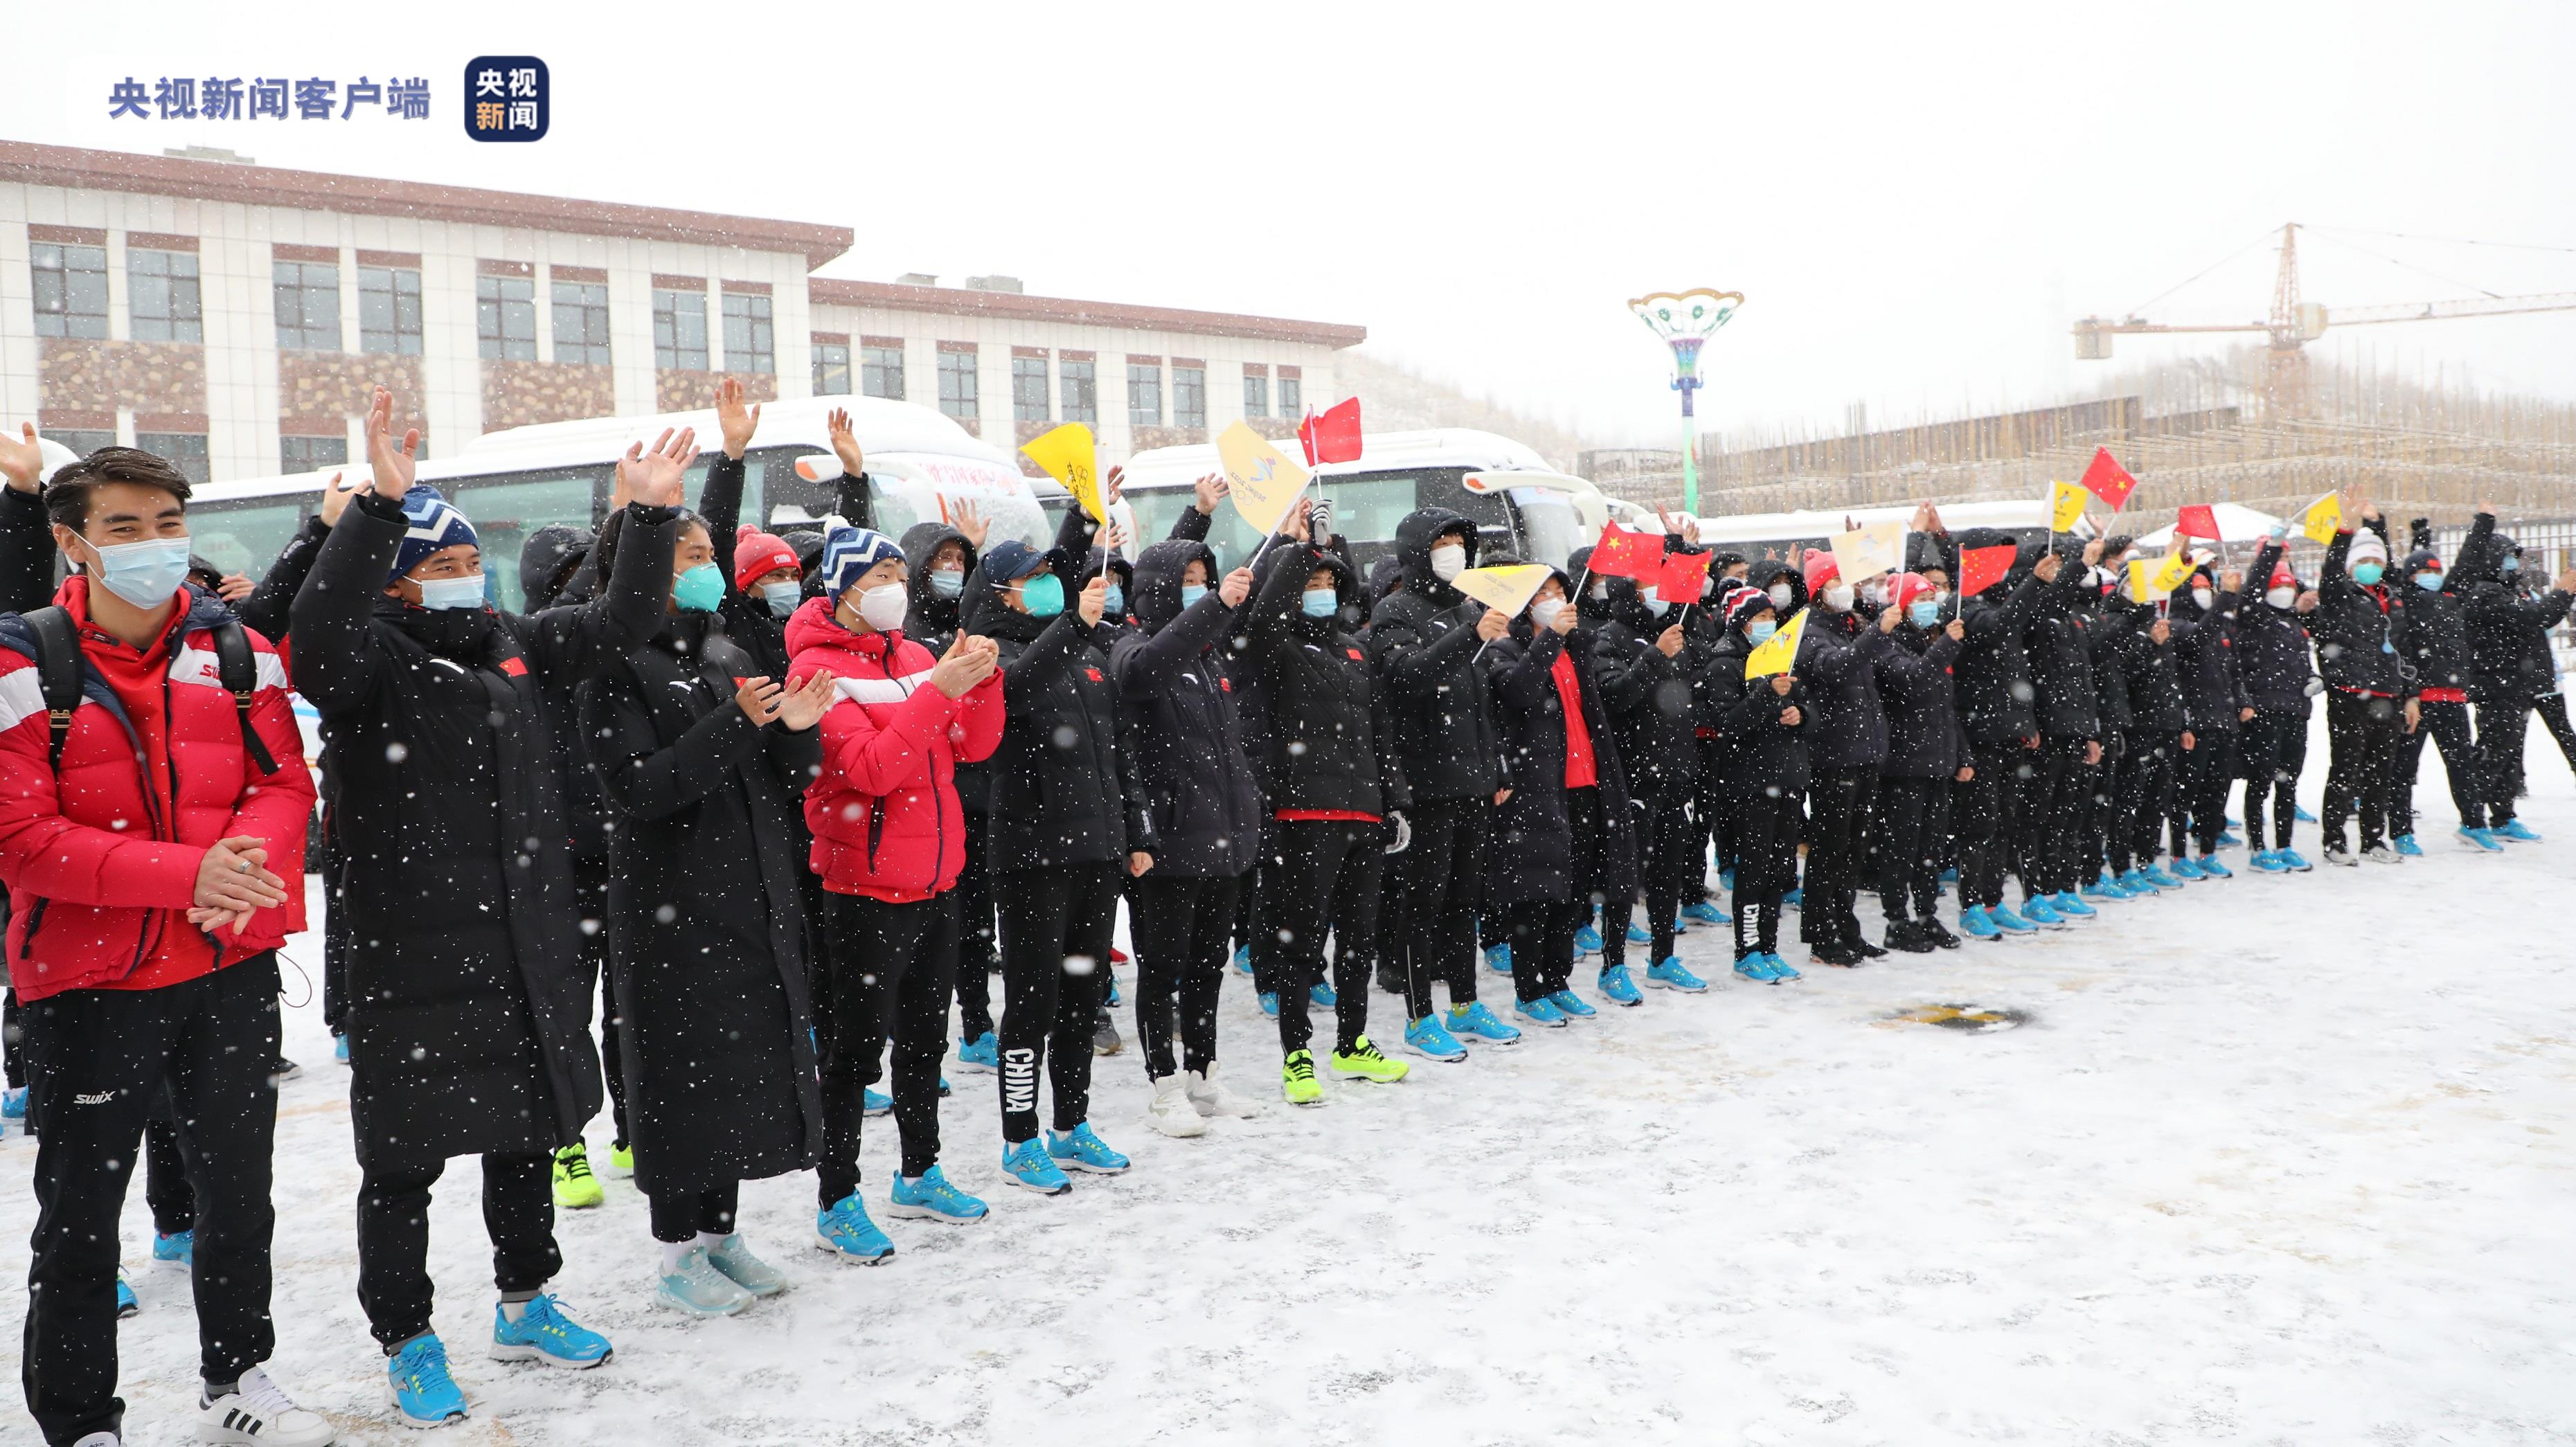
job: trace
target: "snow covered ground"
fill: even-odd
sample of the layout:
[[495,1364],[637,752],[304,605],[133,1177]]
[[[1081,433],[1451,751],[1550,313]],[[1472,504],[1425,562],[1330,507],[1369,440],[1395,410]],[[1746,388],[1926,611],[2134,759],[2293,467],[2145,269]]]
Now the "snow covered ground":
[[[811,1175],[748,1187],[746,1231],[797,1279],[792,1293],[733,1321],[686,1323],[652,1306],[642,1200],[620,1181],[603,1209],[563,1215],[564,1295],[619,1347],[608,1368],[576,1375],[483,1360],[492,1300],[472,1160],[455,1162],[434,1207],[439,1322],[477,1416],[433,1441],[578,1443],[1463,1442],[2488,1444],[2576,1442],[2576,990],[2564,912],[2576,856],[2576,788],[2544,736],[2533,749],[2531,821],[2550,841],[2485,858],[2435,830],[2423,862],[2195,886],[2028,945],[1984,946],[1649,1003],[1386,1088],[1334,1085],[1328,1108],[1221,1124],[1203,1140],[1165,1141],[1138,1121],[1146,1087],[1134,1052],[1100,1062],[1095,1118],[1136,1169],[1045,1201],[1001,1184],[992,1078],[961,1075],[943,1114],[951,1174],[992,1201],[994,1216],[970,1229],[889,1221],[900,1254],[879,1269],[840,1268],[810,1250]],[[421,1440],[392,1425],[353,1285],[352,1166],[344,1093],[314,1001],[289,1011],[288,1051],[308,1068],[283,1089],[277,1259],[281,1378],[359,1444]],[[185,1279],[143,1268],[151,1226],[137,1188],[124,1227],[146,1309],[121,1332],[131,1442],[185,1441],[196,1353]],[[0,1321],[22,1315],[32,1141],[0,1144]],[[1274,1100],[1275,1036],[1231,979],[1224,1033],[1235,1083]],[[1974,1034],[1890,1018],[1942,1003],[2027,1011],[2023,1028]],[[870,1122],[866,1194],[879,1206],[894,1159],[892,1122]],[[1723,946],[1700,931],[1684,956],[1721,978]],[[35,1440],[15,1399],[0,1408],[0,1443]],[[2427,762],[2430,820],[2448,818],[2437,766]],[[2326,753],[2318,739],[2303,796],[2315,809]],[[16,1332],[0,1330],[0,1376],[16,1377]]]

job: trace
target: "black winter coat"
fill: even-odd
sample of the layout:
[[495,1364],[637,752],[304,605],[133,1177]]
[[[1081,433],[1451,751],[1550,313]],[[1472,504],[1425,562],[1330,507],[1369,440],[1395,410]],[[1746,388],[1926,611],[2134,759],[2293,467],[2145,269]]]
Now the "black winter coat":
[[1889,725],[1881,694],[1879,670],[1895,649],[1886,635],[1856,612],[1837,614],[1818,605],[1810,608],[1794,671],[1806,685],[1815,725],[1803,731],[1811,766],[1817,770],[1881,771],[1889,755]]
[[[963,599],[986,591],[978,571],[979,552],[955,527],[936,521],[917,524],[904,532],[899,543],[907,562],[908,611],[902,635],[928,649],[935,658],[945,654],[960,630]],[[970,762],[959,759],[953,769],[962,811],[978,815],[987,813],[992,791],[990,759]],[[941,546],[953,540],[963,549],[965,573],[959,598],[941,596],[934,585],[931,563]]]
[[821,1143],[803,882],[809,870],[800,801],[820,761],[820,730],[754,726],[734,701],[736,681],[756,664],[709,613],[682,613],[581,688],[582,726],[595,771],[620,820],[611,842],[607,925],[622,1071],[639,1187],[651,1193],[702,1191],[811,1165]]
[[2573,597],[2555,590],[2536,598],[2526,595],[2517,576],[2503,573],[2501,560],[2520,551],[2512,539],[2495,533],[2492,514],[2479,514],[2452,570],[2451,585],[2466,597],[2466,630],[2472,654],[2471,700],[2478,702],[2522,703],[2556,690],[2558,685],[2547,638],[2548,630],[2567,617]]
[[2179,589],[2168,604],[2168,620],[2189,730],[2196,734],[2238,730],[2242,708],[2252,707],[2240,684],[2232,633],[2241,595],[2224,591],[2214,593],[2211,606],[2205,611]]
[[[558,674],[538,678],[537,686],[542,704],[536,724],[562,776],[562,797],[576,860],[595,869],[606,865],[612,814],[588,768],[579,728],[577,693],[581,675]],[[573,582],[564,576],[567,563],[577,571],[590,566],[597,539],[588,529],[550,524],[531,533],[522,548],[519,564],[521,588],[527,612],[534,615],[557,605],[558,595],[575,593]],[[586,584],[578,590],[578,599],[587,600],[596,589]]]
[[1410,788],[1419,800],[1489,799],[1502,785],[1502,751],[1485,669],[1476,657],[1485,646],[1475,633],[1485,608],[1432,574],[1431,547],[1447,533],[1459,536],[1470,568],[1477,564],[1477,525],[1458,513],[1432,506],[1407,515],[1396,527],[1395,554],[1404,587],[1376,603],[1365,638],[1367,652],[1386,682],[1397,747]]
[[[2041,586],[2035,575],[2022,570],[1959,605],[1967,637],[1952,670],[1964,733],[1973,746],[1992,749],[2031,737],[2040,733],[2024,638]],[[2010,535],[1972,529],[1957,538],[1960,550],[2011,542]]]
[[2416,688],[2397,643],[2399,623],[2408,601],[2387,580],[2366,587],[2354,580],[2344,564],[2353,534],[2339,530],[2327,551],[2318,586],[2319,604],[2311,618],[2322,675],[2328,687],[2400,698],[2413,696]]
[[1204,562],[1211,579],[1218,577],[1214,553],[1202,542],[1169,540],[1149,546],[1135,564],[1134,627],[1118,640],[1109,660],[1122,723],[1121,744],[1135,761],[1144,812],[1152,825],[1155,876],[1237,877],[1257,863],[1261,832],[1261,799],[1222,651],[1235,619],[1214,587],[1187,609],[1180,602],[1181,579],[1192,561]]
[[1883,777],[1949,780],[1965,760],[1966,742],[1957,707],[1952,669],[1965,643],[1948,638],[1945,631],[1919,629],[1910,623],[1899,626],[1877,668],[1878,689],[1886,720],[1886,756],[1880,770]]
[[[1525,616],[1515,620],[1510,636],[1493,641],[1482,664],[1490,679],[1513,792],[1490,820],[1481,881],[1487,899],[1499,904],[1589,897],[1630,898],[1637,887],[1637,820],[1589,654],[1594,643],[1590,631],[1579,627],[1565,635],[1536,631]],[[1589,730],[1603,837],[1596,877],[1577,877],[1566,786],[1566,714],[1551,670],[1560,655],[1573,660],[1584,723]]]
[[2132,729],[2144,734],[2176,734],[2188,727],[2171,624],[2167,625],[2167,641],[2157,644],[2151,631],[2159,616],[2153,603],[2129,606],[2125,619],[2119,620],[2127,635],[2115,651],[2125,680]]
[[[1717,731],[1728,767],[1723,782],[1734,796],[1792,797],[1805,794],[1812,780],[1805,734],[1812,719],[1806,679],[1795,679],[1787,696],[1774,694],[1770,676],[1747,679],[1744,672],[1752,647],[1739,627],[1731,627],[1714,652],[1695,688],[1708,702],[1703,714]],[[1782,711],[1796,705],[1802,717],[1796,725],[1781,722]]]
[[588,1029],[591,985],[582,964],[558,761],[546,752],[540,678],[593,676],[659,630],[669,592],[675,516],[670,509],[631,507],[629,536],[604,597],[589,604],[528,615],[412,608],[385,597],[384,582],[407,527],[396,500],[358,497],[333,530],[292,609],[292,679],[322,715],[351,944],[346,1022],[351,1058],[351,1117],[361,1166],[413,1167],[460,1154],[549,1150],[574,1142],[601,1102],[599,1059]]
[[[2262,594],[2282,551],[2281,543],[2267,540],[2256,554],[2234,616],[2232,647],[2243,696],[2259,711],[2307,715],[2312,709],[2315,673],[2310,662],[2310,627],[2327,615],[2322,601],[2316,613],[2304,618],[2293,609],[2275,607]],[[2320,654],[2329,646],[2320,635]]]
[[748,655],[749,675],[763,676],[784,684],[791,660],[785,642],[786,619],[772,612],[766,600],[755,591],[747,594],[735,586],[733,561],[740,534],[740,508],[747,470],[743,461],[718,452],[710,462],[700,493],[699,516],[709,531],[714,563],[725,577],[725,588],[718,612],[724,621],[723,632],[732,644]]
[[2047,739],[2099,739],[2102,734],[2098,695],[2093,675],[2091,650],[2081,618],[2095,600],[2088,596],[2090,568],[2078,556],[2064,557],[2056,581],[2040,583],[2023,635],[2039,733]]
[[2446,576],[2443,589],[2427,590],[2407,585],[2411,590],[2395,624],[2395,640],[2399,656],[2412,671],[2416,688],[2465,691],[2472,686],[2473,664],[2467,629],[2466,601],[2456,589],[2456,580]]
[[1658,617],[1645,606],[1632,579],[1609,579],[1609,620],[1597,628],[1591,662],[1633,797],[1654,799],[1669,789],[1689,791],[1697,774],[1698,754],[1692,681],[1682,672],[1680,658],[1666,658],[1656,643],[1677,618],[1670,610]]
[[[1259,585],[1242,618],[1247,655],[1258,674],[1267,715],[1266,804],[1273,811],[1338,811],[1383,816],[1412,807],[1383,686],[1346,621],[1357,616],[1358,581],[1349,563],[1337,554],[1287,539],[1273,545]],[[1305,617],[1299,605],[1305,582],[1316,570],[1331,570],[1341,606],[1338,616],[1321,619]]]
[[[997,641],[1007,717],[1002,740],[991,757],[991,803],[986,839],[986,862],[995,872],[1114,862],[1123,873],[1130,851],[1152,851],[1152,832],[1132,770],[1134,761],[1118,747],[1118,698],[1107,672],[1109,660],[1092,644],[1091,631],[1078,614],[1068,580],[1066,609],[1052,618],[1040,619],[1011,609],[985,587],[967,626]],[[1070,571],[1059,554],[1058,576]]]

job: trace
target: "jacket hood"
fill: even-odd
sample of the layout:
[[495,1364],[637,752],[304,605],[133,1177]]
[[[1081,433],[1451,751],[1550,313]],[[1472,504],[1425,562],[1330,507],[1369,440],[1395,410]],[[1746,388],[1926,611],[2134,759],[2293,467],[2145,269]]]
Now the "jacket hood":
[[1423,596],[1439,609],[1454,606],[1464,596],[1432,574],[1429,553],[1445,534],[1460,533],[1467,567],[1477,566],[1480,539],[1477,524],[1460,513],[1433,505],[1417,509],[1400,520],[1395,531],[1395,552],[1407,590]]
[[1095,547],[1086,555],[1080,575],[1080,583],[1086,585],[1092,579],[1101,575],[1105,568],[1115,574],[1119,586],[1132,597],[1134,590],[1134,561],[1123,553],[1112,559],[1105,549]]
[[[1336,552],[1326,549],[1318,552],[1314,568],[1331,571],[1334,577],[1337,594],[1343,609],[1348,610],[1361,603],[1361,587],[1359,578],[1349,562]],[[1297,550],[1284,548],[1275,551],[1272,557],[1265,561],[1263,576],[1266,580],[1268,571],[1285,565]]]
[[1183,580],[1191,561],[1205,562],[1212,588],[1219,576],[1218,563],[1213,551],[1203,543],[1186,539],[1168,539],[1148,546],[1134,564],[1128,599],[1130,614],[1146,634],[1158,633],[1183,611],[1180,595]]
[[1608,618],[1644,636],[1652,638],[1680,619],[1676,607],[1669,607],[1660,616],[1650,611],[1641,596],[1636,580],[1615,577],[1608,580]]
[[2501,564],[2504,557],[2521,554],[2521,545],[2510,535],[2497,531],[2481,539],[2473,535],[2464,543],[2450,569],[2446,585],[2453,590],[2462,590],[2480,583],[2503,582]]
[[1608,620],[1610,615],[1607,603],[1592,596],[1592,590],[1596,583],[1606,585],[1608,579],[1591,579],[1589,565],[1594,549],[1589,545],[1570,550],[1566,567],[1574,578],[1581,581],[1575,595],[1580,623],[1585,626],[1597,627]]
[[1801,570],[1791,563],[1779,560],[1766,559],[1755,561],[1749,565],[1745,580],[1746,585],[1767,592],[1775,582],[1786,582],[1791,590],[1791,603],[1780,613],[1784,623],[1788,614],[1806,606],[1809,596]]
[[527,612],[537,612],[552,605],[562,585],[597,542],[594,532],[572,525],[548,524],[531,533],[523,545],[518,562],[518,577]]
[[966,571],[971,581],[978,561],[977,550],[957,529],[939,521],[918,523],[900,536],[899,545],[907,561],[909,607],[937,632],[951,631],[957,627],[960,600],[941,596],[932,585],[931,559],[942,546],[953,540],[964,550]]
[[1372,563],[1368,574],[1366,591],[1371,609],[1398,590],[1402,575],[1402,561],[1393,554],[1382,554]]

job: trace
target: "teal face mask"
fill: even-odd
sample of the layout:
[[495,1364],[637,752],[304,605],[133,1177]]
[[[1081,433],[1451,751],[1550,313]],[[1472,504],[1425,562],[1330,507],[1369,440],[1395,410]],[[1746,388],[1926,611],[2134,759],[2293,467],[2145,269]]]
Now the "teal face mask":
[[1022,600],[1029,614],[1034,617],[1050,618],[1062,614],[1065,604],[1064,590],[1060,579],[1050,571],[1031,577],[1021,585]]
[[2413,581],[2419,588],[2428,591],[2440,591],[2443,581],[2443,574],[2424,570],[2413,575]]
[[2376,562],[2362,562],[2352,567],[2352,576],[2357,583],[2367,586],[2377,584],[2383,575],[2383,566]]
[[1208,593],[1209,589],[1203,585],[1184,585],[1180,590],[1180,597],[1184,609],[1193,606]]
[[715,612],[721,603],[725,588],[723,574],[713,563],[704,563],[687,570],[675,581],[672,596],[677,606],[684,611]]
[[482,608],[485,604],[485,579],[479,574],[460,577],[418,580],[422,607],[427,610],[439,611]]
[[1908,605],[1907,616],[1914,626],[1929,630],[1939,621],[1940,605],[1937,600],[1919,599]]
[[1338,611],[1338,591],[1331,588],[1305,590],[1302,595],[1301,605],[1304,615],[1311,618],[1329,618]]
[[2508,576],[2518,573],[2521,566],[2520,557],[2513,555],[2507,555],[2499,563],[2499,571]]
[[1111,583],[1104,590],[1104,615],[1110,617],[1124,616],[1125,610],[1125,596],[1123,587],[1115,583]]
[[1748,624],[1745,629],[1745,635],[1748,641],[1757,646],[1768,641],[1777,631],[1777,622],[1773,620],[1760,620]]

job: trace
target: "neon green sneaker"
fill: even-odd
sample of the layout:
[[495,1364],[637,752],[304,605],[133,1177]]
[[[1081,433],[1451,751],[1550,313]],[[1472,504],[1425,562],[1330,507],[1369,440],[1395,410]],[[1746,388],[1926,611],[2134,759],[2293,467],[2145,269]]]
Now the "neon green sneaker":
[[1310,1050],[1301,1049],[1287,1054],[1283,1064],[1283,1094],[1289,1103],[1300,1106],[1317,1106],[1323,1102],[1323,1094],[1315,1073],[1313,1056]]
[[609,1160],[612,1174],[622,1178],[631,1178],[634,1173],[634,1155],[630,1145],[612,1144]]
[[1335,1075],[1342,1078],[1359,1078],[1382,1084],[1393,1083],[1404,1079],[1409,1073],[1409,1064],[1384,1056],[1364,1034],[1349,1051],[1336,1051],[1330,1058],[1330,1067]]
[[552,1174],[553,1199],[559,1208],[576,1209],[596,1207],[604,1200],[603,1192],[588,1163],[585,1145],[577,1144],[555,1152]]

